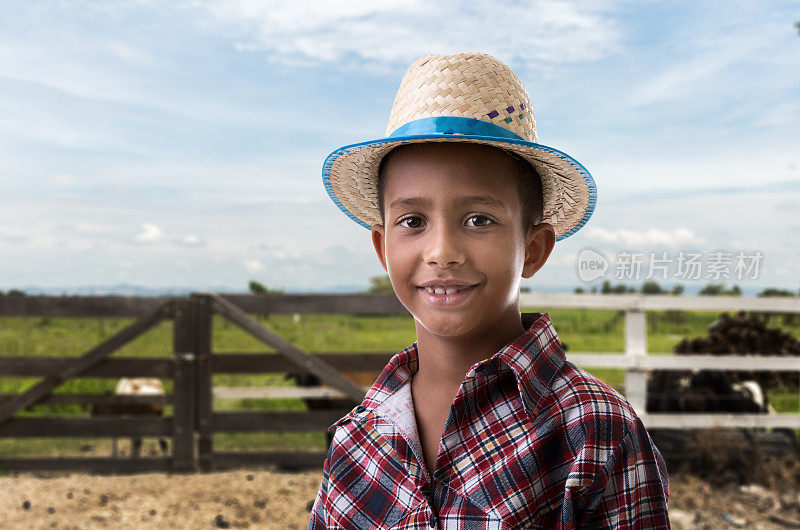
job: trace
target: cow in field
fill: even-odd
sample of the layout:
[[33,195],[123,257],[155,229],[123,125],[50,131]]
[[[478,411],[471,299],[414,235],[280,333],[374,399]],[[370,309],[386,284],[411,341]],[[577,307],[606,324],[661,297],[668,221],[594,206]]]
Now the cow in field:
[[648,382],[647,412],[728,412],[751,413],[774,413],[774,409],[769,405],[766,394],[758,381],[749,380],[734,384],[726,372],[707,370],[694,370],[681,372],[665,371],[654,372]]
[[[163,417],[164,407],[163,403],[137,403],[121,404],[110,403],[92,405],[91,416],[154,417]],[[118,382],[115,389],[115,396],[164,396],[165,392],[161,381],[156,378],[121,378]],[[131,457],[136,459],[140,456],[142,440],[141,436],[132,436],[131,441]],[[168,453],[168,442],[163,438],[159,438],[159,445],[163,455]],[[117,439],[115,436],[112,440],[112,457],[117,458]]]
[[[790,429],[723,429],[709,433],[695,429],[667,428],[648,429],[648,433],[670,465],[681,465],[685,463],[699,469],[715,469],[739,480],[749,480],[750,468],[744,463],[757,461],[757,455],[762,453],[776,455],[791,454],[799,449],[796,434]],[[762,386],[755,379],[734,383],[729,374],[723,371],[703,370],[665,371],[653,372],[648,382],[646,411],[652,413],[678,412],[687,413],[730,413],[775,414],[775,410],[769,403],[767,395]],[[702,445],[715,443],[719,447],[726,447],[728,452],[713,449],[714,445]],[[706,448],[698,453],[697,444]]]

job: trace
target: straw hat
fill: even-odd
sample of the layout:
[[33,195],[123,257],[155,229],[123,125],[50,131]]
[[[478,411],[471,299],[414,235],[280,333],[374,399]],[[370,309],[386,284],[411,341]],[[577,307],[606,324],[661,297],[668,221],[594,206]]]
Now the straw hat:
[[553,225],[558,241],[572,235],[586,223],[593,213],[596,202],[596,186],[588,170],[570,156],[554,148],[539,144],[530,99],[521,81],[508,66],[490,55],[481,53],[460,53],[451,55],[427,54],[413,63],[403,77],[391,111],[385,138],[339,147],[328,156],[323,165],[323,183],[333,202],[352,219],[367,228],[381,223],[377,193],[377,180],[380,161],[391,149],[403,144],[442,141],[458,141],[493,145],[519,155],[535,167],[542,179],[543,203],[543,221]]

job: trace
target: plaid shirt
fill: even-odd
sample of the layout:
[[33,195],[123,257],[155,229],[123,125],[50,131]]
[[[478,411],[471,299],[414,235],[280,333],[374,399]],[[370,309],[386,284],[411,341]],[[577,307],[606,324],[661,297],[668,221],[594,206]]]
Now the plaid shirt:
[[547,313],[522,313],[526,332],[489,358],[474,364],[467,372],[447,416],[433,478],[424,466],[409,384],[418,367],[416,342],[393,356],[359,406],[328,428],[336,431],[323,466],[323,479],[314,503],[308,528],[499,529],[526,528],[560,529],[573,528],[669,528],[667,508],[668,476],[664,460],[629,403],[614,389],[565,359],[563,350]]

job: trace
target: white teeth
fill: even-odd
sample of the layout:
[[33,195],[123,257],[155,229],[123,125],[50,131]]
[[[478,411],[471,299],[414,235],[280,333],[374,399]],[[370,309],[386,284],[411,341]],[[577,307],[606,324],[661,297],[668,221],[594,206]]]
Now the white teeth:
[[425,287],[425,290],[431,294],[444,294],[448,295],[453,294],[460,291],[461,289],[454,288],[432,287]]

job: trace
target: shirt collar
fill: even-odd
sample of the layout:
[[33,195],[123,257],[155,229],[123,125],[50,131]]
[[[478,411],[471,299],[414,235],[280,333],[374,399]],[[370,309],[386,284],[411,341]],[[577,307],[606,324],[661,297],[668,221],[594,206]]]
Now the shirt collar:
[[[535,416],[538,412],[538,406],[542,399],[550,393],[551,383],[566,360],[563,348],[552,324],[548,313],[520,313],[525,332],[502,348],[489,358],[475,363],[466,374],[467,378],[474,377],[476,372],[481,366],[493,363],[507,367],[515,374],[521,399],[530,414]],[[329,427],[329,431],[344,422],[376,408],[410,380],[418,369],[418,353],[416,341],[393,356],[366,394],[362,403],[352,411]]]

